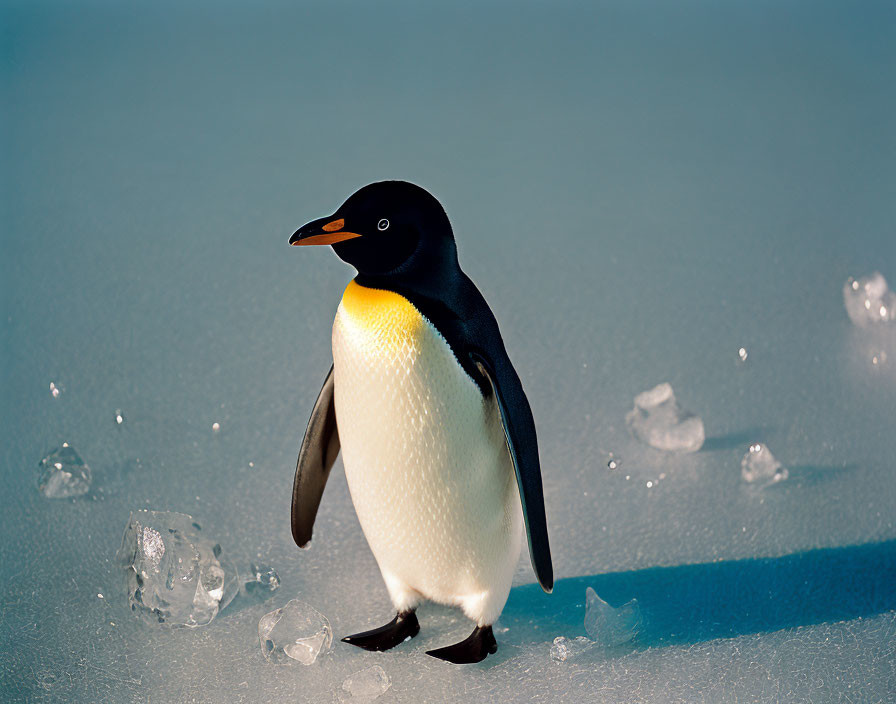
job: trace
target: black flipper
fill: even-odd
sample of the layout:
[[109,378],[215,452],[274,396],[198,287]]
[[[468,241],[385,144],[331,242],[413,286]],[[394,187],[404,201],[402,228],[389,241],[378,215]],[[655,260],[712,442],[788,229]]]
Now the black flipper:
[[419,634],[420,626],[414,611],[398,613],[392,621],[382,627],[342,638],[342,641],[359,647],[369,651],[386,651]]
[[340,450],[340,444],[335,411],[333,369],[332,364],[310,416],[298,457],[292,497],[291,519],[292,535],[298,547],[305,547],[311,540],[313,526],[327,479]]
[[453,645],[426,652],[431,656],[456,664],[471,664],[481,662],[490,654],[497,652],[497,643],[493,634],[492,626],[477,627],[465,640]]
[[532,413],[518,376],[505,354],[494,360],[489,360],[484,352],[472,351],[470,356],[487,379],[498,403],[506,441],[516,473],[533,568],[539,583],[546,592],[551,593],[553,586],[553,575],[544,504],[543,491],[534,421]]

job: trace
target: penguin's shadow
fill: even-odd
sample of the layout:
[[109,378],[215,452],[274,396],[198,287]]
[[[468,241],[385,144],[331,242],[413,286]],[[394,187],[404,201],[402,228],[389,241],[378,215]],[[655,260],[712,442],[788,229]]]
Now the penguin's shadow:
[[544,594],[537,584],[514,587],[500,620],[510,629],[505,639],[517,644],[549,642],[560,634],[571,638],[585,634],[583,624],[586,587],[591,586],[601,598],[616,607],[636,597],[643,615],[643,627],[632,649],[690,643],[869,616],[896,609],[896,540],[847,547],[813,550],[780,557],[695,564],[559,579],[550,595]]

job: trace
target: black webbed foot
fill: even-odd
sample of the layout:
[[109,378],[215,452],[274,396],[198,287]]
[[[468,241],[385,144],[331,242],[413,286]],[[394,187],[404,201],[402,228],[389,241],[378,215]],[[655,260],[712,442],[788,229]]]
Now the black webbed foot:
[[371,630],[342,638],[342,641],[370,651],[386,651],[415,636],[419,633],[420,627],[416,614],[412,611],[397,614],[394,619],[384,626]]
[[456,664],[470,664],[480,662],[490,654],[494,654],[497,650],[497,643],[493,635],[492,626],[475,627],[473,632],[465,640],[455,644],[427,652],[428,655]]

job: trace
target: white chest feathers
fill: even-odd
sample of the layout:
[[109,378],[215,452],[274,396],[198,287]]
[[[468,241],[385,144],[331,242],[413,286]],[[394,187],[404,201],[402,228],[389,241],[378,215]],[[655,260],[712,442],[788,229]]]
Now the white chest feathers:
[[463,370],[446,341],[407,299],[392,292],[365,288],[353,282],[347,287],[333,326],[333,346],[336,413],[347,481],[359,520],[397,609],[413,608],[422,597],[463,607],[468,616],[485,626],[497,618],[506,600],[520,551],[521,511],[515,477],[494,397],[484,399],[477,386]]

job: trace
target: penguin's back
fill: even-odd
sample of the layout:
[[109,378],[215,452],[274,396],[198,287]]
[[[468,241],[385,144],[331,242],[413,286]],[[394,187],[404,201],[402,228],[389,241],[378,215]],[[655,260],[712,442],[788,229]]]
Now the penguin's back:
[[521,511],[513,466],[505,444],[499,411],[493,396],[484,397],[437,329],[405,298],[391,291],[367,288],[352,281],[343,296],[333,327],[333,346],[336,413],[347,481],[360,523],[388,584],[392,579],[436,602],[461,604],[478,594],[499,612],[507,595],[520,548]]

